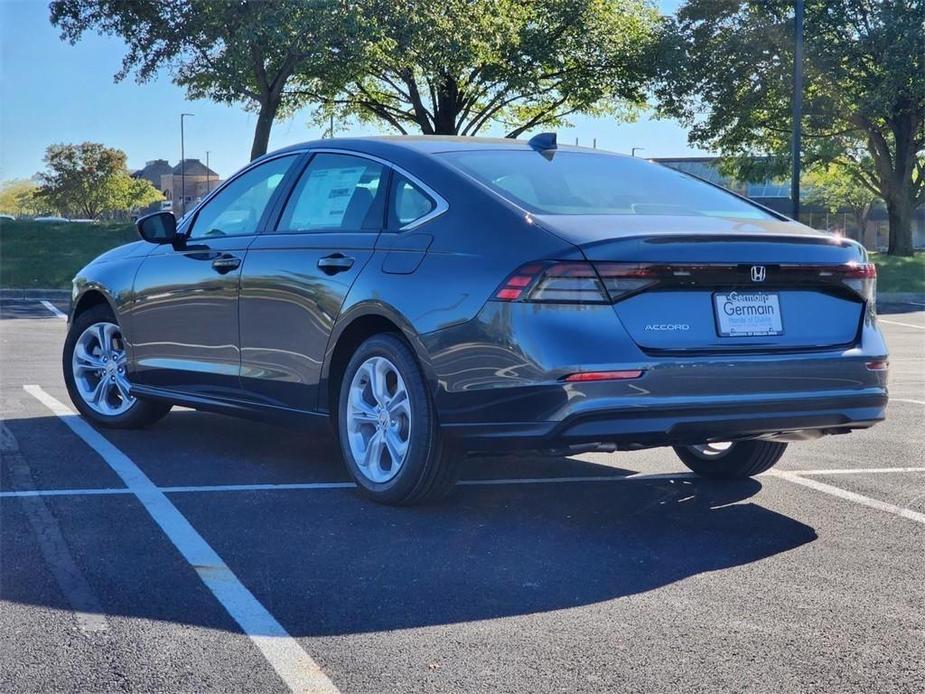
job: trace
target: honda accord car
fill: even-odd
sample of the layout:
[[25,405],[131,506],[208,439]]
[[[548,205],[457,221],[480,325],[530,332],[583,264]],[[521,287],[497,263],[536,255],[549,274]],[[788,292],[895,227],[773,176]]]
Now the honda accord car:
[[648,161],[558,144],[550,133],[528,141],[423,136],[332,139],[291,146],[251,162],[178,221],[167,211],[143,217],[137,225],[142,240],[107,252],[82,269],[75,278],[62,366],[72,400],[82,414],[97,425],[124,428],[150,425],[177,405],[298,425],[333,425],[347,468],[362,492],[383,503],[407,504],[440,497],[453,487],[464,456],[482,451],[541,450],[562,453],[672,446],[686,467],[703,476],[730,479],[756,475],[775,464],[789,443],[869,427],[885,417],[888,352],[875,315],[875,270],[862,245],[818,232],[706,182]]

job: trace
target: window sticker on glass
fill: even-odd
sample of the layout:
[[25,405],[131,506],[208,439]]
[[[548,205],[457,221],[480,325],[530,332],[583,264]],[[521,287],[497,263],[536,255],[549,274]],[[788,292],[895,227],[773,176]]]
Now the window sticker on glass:
[[312,203],[300,206],[292,222],[293,228],[323,228],[340,226],[355,190],[366,170],[365,166],[346,168],[334,168],[310,170],[302,197]]

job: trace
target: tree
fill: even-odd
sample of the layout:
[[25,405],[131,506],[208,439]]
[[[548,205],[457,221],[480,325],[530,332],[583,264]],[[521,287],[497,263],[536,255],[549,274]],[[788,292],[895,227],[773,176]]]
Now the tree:
[[360,74],[336,94],[308,93],[326,105],[320,114],[323,119],[334,111],[341,117],[380,122],[403,134],[416,130],[424,134],[475,135],[491,124],[501,124],[510,138],[540,126],[552,127],[564,124],[568,116],[574,113],[627,115],[645,102],[645,89],[651,76],[660,19],[655,9],[643,0],[438,0],[356,0],[359,53],[362,49],[362,62],[356,68]]
[[[806,0],[805,33],[804,162],[835,163],[887,203],[890,227],[889,253],[896,255],[912,255],[912,212],[925,198],[925,0]],[[687,0],[666,32],[661,58],[662,75],[658,89],[662,113],[682,120],[691,126],[691,142],[715,148],[744,163],[763,153],[775,166],[764,174],[783,174],[788,167],[793,56],[793,0]]]
[[121,37],[129,48],[115,79],[119,81],[134,71],[137,81],[145,82],[167,66],[175,83],[186,88],[189,98],[207,98],[227,104],[241,103],[257,113],[251,159],[266,153],[273,121],[292,113],[307,101],[307,93],[288,89],[293,75],[298,71],[301,83],[316,91],[331,91],[331,87],[321,85],[336,81],[350,62],[346,37],[350,35],[346,0],[132,0],[54,0],[51,4],[51,22],[62,30],[62,38],[74,44],[88,29]]
[[872,207],[880,198],[866,185],[853,176],[850,170],[836,164],[819,165],[807,171],[803,180],[807,188],[807,202],[818,205],[833,213],[849,210],[854,217],[858,227],[863,235]]
[[32,215],[42,211],[41,203],[34,197],[38,187],[34,181],[27,179],[15,179],[0,183],[0,212],[17,216]]
[[46,170],[38,175],[41,184],[36,194],[39,199],[64,214],[78,214],[83,217],[95,219],[105,212],[128,211],[142,207],[162,198],[162,194],[146,180],[132,178],[126,167],[126,157],[125,152],[96,143],[87,142],[77,145],[52,145],[47,148],[45,158]]

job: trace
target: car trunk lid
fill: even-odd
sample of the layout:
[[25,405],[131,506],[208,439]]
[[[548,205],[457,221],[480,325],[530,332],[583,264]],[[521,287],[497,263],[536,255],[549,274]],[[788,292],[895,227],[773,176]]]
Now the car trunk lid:
[[[664,231],[652,232],[657,218],[611,218],[543,217],[545,227],[577,244],[597,269],[614,302],[614,310],[630,335],[642,349],[652,352],[752,352],[830,348],[853,343],[857,339],[865,301],[873,292],[872,266],[868,265],[865,250],[854,242],[819,233],[790,222],[760,222],[694,218],[660,217]],[[604,220],[612,227],[607,233]]]

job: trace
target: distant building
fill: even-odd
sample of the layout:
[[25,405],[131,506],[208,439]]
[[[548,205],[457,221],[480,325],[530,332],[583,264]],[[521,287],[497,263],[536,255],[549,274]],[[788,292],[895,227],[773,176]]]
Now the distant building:
[[[167,160],[158,159],[147,162],[145,167],[133,173],[133,177],[146,179],[164,194],[166,199],[150,206],[145,212],[160,210],[171,210],[179,214],[197,204],[201,199],[222,182],[218,173],[205,166],[199,159],[187,158],[182,165],[171,166]],[[185,194],[185,206],[181,201],[181,194]]]
[[166,174],[171,174],[173,167],[164,159],[158,159],[146,162],[145,167],[133,173],[132,176],[136,178],[141,178],[146,180],[159,189],[161,185],[161,177]]
[[[672,158],[656,158],[651,160],[698,177],[745,196],[766,207],[788,216],[792,213],[789,180],[784,181],[771,179],[758,182],[735,181],[719,172],[720,157],[676,157]],[[870,250],[886,249],[888,242],[888,219],[885,207],[881,204],[871,209],[865,229],[860,229],[853,215],[848,210],[832,213],[819,206],[801,203],[800,221],[816,229],[838,232],[863,243]],[[925,207],[919,207],[913,215],[913,243],[916,248],[925,247]],[[801,189],[801,199],[810,191],[809,187],[805,186]]]

